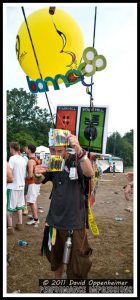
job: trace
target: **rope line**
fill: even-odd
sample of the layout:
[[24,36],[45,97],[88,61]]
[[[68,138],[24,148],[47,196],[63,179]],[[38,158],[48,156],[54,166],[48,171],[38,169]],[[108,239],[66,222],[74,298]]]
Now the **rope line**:
[[[35,50],[33,42],[29,28],[25,13],[24,7],[21,7],[22,9],[23,14],[25,21],[29,36],[32,47],[36,62],[39,73],[40,76],[42,80],[43,80],[43,79],[40,68],[39,64]],[[51,117],[53,126],[55,128],[53,117],[51,108],[48,97],[46,91],[45,94],[47,101],[50,112]]]
[[[90,156],[90,148],[92,136],[91,132],[92,124],[92,116],[91,111],[94,111],[93,98],[92,94],[93,90],[92,87],[93,89],[93,74],[91,77],[91,83],[90,98],[90,117],[89,130],[90,128],[89,132],[90,136],[88,150],[88,156]],[[96,25],[97,9],[97,7],[95,7],[94,19],[94,23],[93,36],[93,47],[94,49],[95,41]]]

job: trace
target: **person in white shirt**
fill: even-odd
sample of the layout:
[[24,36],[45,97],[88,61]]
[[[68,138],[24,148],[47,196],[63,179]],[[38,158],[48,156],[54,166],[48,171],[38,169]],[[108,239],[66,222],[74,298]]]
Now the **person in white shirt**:
[[13,178],[12,169],[11,169],[9,164],[7,161],[7,183],[9,183],[13,182]]
[[[28,166],[28,158],[26,152],[27,146],[23,147],[20,147],[20,149],[19,154],[25,159],[26,165],[26,170],[25,179],[28,175],[28,170],[27,172]],[[24,194],[25,200],[25,208],[22,212],[22,213],[24,216],[28,215],[27,200],[28,184],[27,185],[25,180]]]
[[13,182],[7,184],[7,218],[8,232],[13,231],[12,212],[16,212],[17,214],[17,223],[15,228],[19,230],[22,230],[22,211],[25,207],[24,190],[25,184],[26,164],[25,160],[24,159],[20,154],[19,156],[19,150],[20,148],[18,143],[14,142],[13,142],[11,143],[10,144],[10,152],[11,156],[9,160],[9,165],[12,171],[13,177]]

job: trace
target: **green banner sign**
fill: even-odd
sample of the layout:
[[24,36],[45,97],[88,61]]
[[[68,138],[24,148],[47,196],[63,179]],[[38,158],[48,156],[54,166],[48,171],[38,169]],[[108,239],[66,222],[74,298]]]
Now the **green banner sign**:
[[88,150],[99,153],[103,153],[103,143],[104,137],[105,131],[104,133],[105,125],[106,111],[106,107],[95,107],[90,109],[90,107],[81,107],[80,119],[79,126],[79,132],[78,137],[80,145],[85,149]]

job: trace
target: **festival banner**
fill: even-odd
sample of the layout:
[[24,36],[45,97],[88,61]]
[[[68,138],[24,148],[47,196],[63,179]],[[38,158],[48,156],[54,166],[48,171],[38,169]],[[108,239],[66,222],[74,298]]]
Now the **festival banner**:
[[107,127],[108,111],[108,107],[97,107],[91,108],[86,106],[82,106],[81,109],[80,113],[79,126],[78,136],[79,142],[81,146],[82,147],[87,150],[90,150],[91,152],[104,153],[105,153],[106,149],[107,135]]
[[56,121],[56,129],[63,129],[71,131],[72,134],[76,135],[76,128],[77,120],[78,106],[63,106],[59,105],[61,106],[57,106]]

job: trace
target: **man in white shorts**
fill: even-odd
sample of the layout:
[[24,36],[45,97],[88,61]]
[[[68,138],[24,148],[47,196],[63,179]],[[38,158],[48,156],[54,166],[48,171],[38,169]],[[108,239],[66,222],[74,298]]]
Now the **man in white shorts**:
[[28,156],[28,175],[26,178],[26,184],[28,184],[27,200],[27,204],[29,204],[31,208],[33,219],[27,222],[26,224],[29,225],[35,225],[39,224],[38,214],[37,205],[37,198],[39,194],[40,189],[40,185],[36,184],[33,175],[34,171],[34,167],[38,164],[39,161],[35,155],[36,148],[34,145],[30,144],[26,149],[26,152]]
[[20,156],[18,152],[20,148],[18,143],[17,142],[13,142],[11,143],[10,144],[10,152],[11,156],[9,160],[9,165],[12,171],[13,177],[13,182],[7,184],[7,218],[8,232],[13,231],[13,229],[12,212],[16,212],[18,221],[15,228],[19,230],[22,230],[22,211],[25,207],[24,192],[25,180],[25,176],[26,164],[24,158]]
[[[27,169],[28,163],[28,159],[26,151],[27,146],[26,148],[26,146],[24,147],[20,147],[20,149],[19,154],[25,159],[26,165],[26,172],[25,177],[29,176],[28,175]],[[24,190],[25,204],[26,206],[22,213],[24,216],[28,215],[27,200],[26,200],[28,188],[28,184],[25,184]]]

